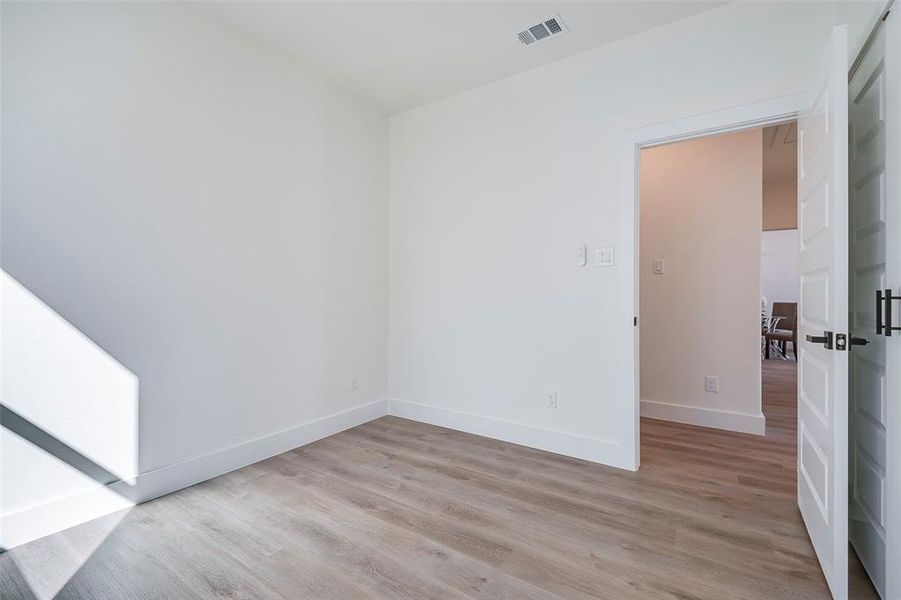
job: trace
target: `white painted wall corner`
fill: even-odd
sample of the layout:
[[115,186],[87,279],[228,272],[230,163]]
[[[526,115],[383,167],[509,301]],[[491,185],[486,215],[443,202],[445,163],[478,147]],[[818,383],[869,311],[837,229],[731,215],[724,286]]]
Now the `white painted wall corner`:
[[633,470],[633,465],[622,462],[620,447],[618,442],[564,432],[503,420],[481,415],[395,399],[388,399],[388,414],[394,416],[499,440],[598,463]]

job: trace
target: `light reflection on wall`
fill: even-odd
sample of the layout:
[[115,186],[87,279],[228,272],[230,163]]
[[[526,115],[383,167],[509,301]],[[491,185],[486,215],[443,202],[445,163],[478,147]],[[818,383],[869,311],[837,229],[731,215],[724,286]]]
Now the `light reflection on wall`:
[[[134,484],[138,473],[138,378],[4,271],[0,273],[3,288],[0,303],[0,402],[5,413],[0,431],[0,543],[7,548],[115,511],[133,503],[118,490]],[[112,488],[104,484],[117,479],[123,482]]]

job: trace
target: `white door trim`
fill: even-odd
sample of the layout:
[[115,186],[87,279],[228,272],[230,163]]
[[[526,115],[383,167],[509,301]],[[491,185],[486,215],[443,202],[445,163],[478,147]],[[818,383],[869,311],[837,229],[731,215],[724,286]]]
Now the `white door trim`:
[[640,405],[638,328],[633,325],[633,318],[639,314],[639,274],[637,264],[639,236],[639,153],[641,149],[710,135],[771,125],[795,119],[803,104],[804,95],[795,95],[754,103],[656,124],[622,132],[616,151],[621,184],[621,191],[618,204],[619,260],[616,277],[617,286],[615,339],[619,348],[617,369],[618,429],[621,434],[619,446],[621,455],[616,464],[636,471],[640,465],[639,431]]

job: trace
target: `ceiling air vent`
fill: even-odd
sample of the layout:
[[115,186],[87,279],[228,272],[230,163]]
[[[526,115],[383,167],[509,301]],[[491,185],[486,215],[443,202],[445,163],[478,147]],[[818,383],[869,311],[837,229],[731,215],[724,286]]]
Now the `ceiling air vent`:
[[540,22],[516,30],[515,34],[518,40],[524,45],[530,45],[542,40],[556,36],[566,31],[566,27],[558,13],[542,19]]

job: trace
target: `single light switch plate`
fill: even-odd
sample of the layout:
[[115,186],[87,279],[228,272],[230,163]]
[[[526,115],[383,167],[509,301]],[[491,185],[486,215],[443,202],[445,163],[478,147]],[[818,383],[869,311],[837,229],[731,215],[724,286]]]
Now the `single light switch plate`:
[[553,391],[548,394],[547,399],[546,406],[549,408],[558,408],[558,397],[556,391]]
[[664,274],[664,259],[655,259],[653,262],[653,274]]
[[608,266],[614,266],[615,258],[614,248],[610,247],[600,247],[594,249],[594,262],[595,266],[607,267]]
[[705,377],[705,389],[707,392],[718,393],[718,377],[709,375]]
[[587,266],[588,262],[588,248],[587,244],[582,244],[578,246],[577,255],[577,266],[582,267]]

